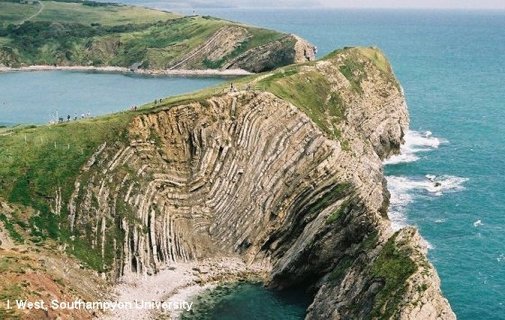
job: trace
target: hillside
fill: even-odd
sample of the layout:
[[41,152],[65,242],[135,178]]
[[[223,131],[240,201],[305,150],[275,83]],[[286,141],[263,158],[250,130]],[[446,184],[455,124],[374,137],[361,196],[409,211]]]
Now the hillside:
[[34,65],[67,66],[92,66],[97,67],[112,66],[136,69],[162,70],[171,69],[197,70],[202,69],[244,69],[251,72],[259,72],[290,64],[314,59],[314,47],[303,40],[295,36],[205,16],[181,16],[176,14],[139,7],[84,1],[32,1],[0,0],[0,65],[15,68]]
[[152,275],[167,272],[166,267],[181,268],[181,263],[196,263],[205,259],[240,259],[247,264],[260,263],[267,274],[265,280],[271,288],[304,287],[314,299],[307,312],[307,319],[453,319],[454,315],[440,290],[438,276],[426,257],[426,250],[416,229],[409,227],[393,233],[387,215],[389,199],[381,161],[398,152],[408,125],[408,114],[402,91],[384,55],[376,48],[348,48],[336,51],[323,59],[240,79],[231,91],[224,85],[194,94],[166,99],[156,106],[149,104],[138,110],[95,119],[49,126],[8,129],[0,133],[0,194],[6,202],[34,209],[32,215],[4,214],[3,225],[18,242],[27,244],[54,242],[61,244],[67,253],[112,281],[133,274]]

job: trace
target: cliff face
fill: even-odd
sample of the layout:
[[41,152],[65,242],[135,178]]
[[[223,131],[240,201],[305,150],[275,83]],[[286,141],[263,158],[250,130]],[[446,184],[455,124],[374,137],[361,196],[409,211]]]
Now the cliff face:
[[280,66],[284,66],[295,63],[301,63],[315,60],[315,47],[305,40],[293,35],[286,35],[286,36],[256,48],[251,49],[234,58],[223,66],[224,69],[242,69],[257,73],[260,72],[272,70]]
[[116,277],[133,272],[151,274],[171,262],[221,256],[240,256],[249,261],[264,261],[272,265],[270,286],[282,289],[301,285],[314,293],[314,301],[308,310],[307,319],[454,319],[454,315],[440,291],[436,272],[428,261],[416,229],[407,228],[393,234],[387,218],[388,196],[381,161],[392,154],[397,153],[408,125],[408,115],[403,95],[388,63],[378,50],[361,48],[339,51],[320,61],[285,69],[237,84],[254,89],[213,95],[175,104],[135,116],[129,125],[127,137],[104,143],[82,168],[68,204],[70,228],[75,238],[101,252],[103,262]]
[[[221,28],[200,45],[191,51],[171,61],[167,62],[169,69],[194,69],[217,68],[225,70],[228,69],[242,69],[250,72],[257,73],[272,70],[282,66],[315,60],[315,47],[305,40],[293,35],[274,34],[271,40],[258,43],[258,45],[249,45],[253,42],[257,42],[254,30],[243,26],[230,25]],[[164,66],[153,65],[151,67],[162,68]]]

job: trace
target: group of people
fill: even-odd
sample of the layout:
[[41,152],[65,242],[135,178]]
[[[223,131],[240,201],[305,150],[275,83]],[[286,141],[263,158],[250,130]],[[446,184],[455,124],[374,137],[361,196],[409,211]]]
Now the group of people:
[[[86,113],[82,113],[79,117],[78,113],[75,113],[73,117],[69,114],[67,115],[66,120],[68,123],[72,120],[77,121],[75,120],[82,119],[91,118],[91,114],[92,113],[88,112]],[[50,124],[58,123],[62,123],[66,121],[64,117],[59,117],[58,116],[57,121],[53,120],[50,121]],[[138,108],[136,104],[130,107],[131,112],[132,111],[137,111]],[[154,105],[161,103],[163,99],[159,98],[161,99],[155,99],[154,101]]]
[[86,113],[82,113],[79,117],[78,113],[75,113],[73,117],[69,114],[66,117],[66,121],[65,118],[63,117],[58,117],[57,120],[51,120],[49,124],[60,123],[66,122],[65,121],[69,122],[72,120],[76,121],[76,120],[80,119],[91,118],[91,113],[89,112]]
[[[161,103],[163,99],[159,98],[161,99],[155,99],[153,103],[156,107],[156,105]],[[134,105],[130,107],[130,111],[137,111],[138,108],[137,105]]]
[[[232,83],[230,83],[230,87],[229,92],[231,93],[239,91],[239,89]],[[252,89],[251,84],[247,84],[246,88],[244,89],[247,91],[251,91]]]
[[[130,107],[130,111],[137,111],[138,108],[137,105],[134,105]],[[156,105],[162,102],[162,99],[155,99],[154,101],[154,105]]]

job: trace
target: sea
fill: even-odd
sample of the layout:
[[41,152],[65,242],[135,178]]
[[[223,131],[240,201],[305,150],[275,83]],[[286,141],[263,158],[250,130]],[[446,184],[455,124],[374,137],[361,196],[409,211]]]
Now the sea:
[[[441,287],[458,318],[464,320],[484,320],[505,319],[505,11],[361,10],[334,9],[196,9],[196,14],[209,15],[297,34],[317,45],[319,57],[344,46],[378,46],[389,58],[406,94],[410,113],[411,123],[401,155],[385,161],[385,170],[391,195],[390,217],[396,229],[409,225],[418,227],[429,248],[429,258],[436,268],[441,279]],[[79,81],[79,89],[86,93],[68,97],[68,103],[60,104],[69,113],[86,108],[82,101],[96,100],[97,112],[104,105],[104,112],[114,111],[121,107],[173,93],[167,87],[177,86],[178,79],[139,79],[118,75],[103,89],[96,91],[96,82],[111,76],[101,74],[91,81]],[[89,74],[46,73],[0,74],[0,122],[9,115],[9,122],[47,122],[47,109],[40,111],[46,91],[39,92],[36,84],[43,77],[51,77],[51,87],[65,86],[67,77],[86,78]],[[303,319],[303,314],[297,313],[301,304],[284,303],[259,285],[230,290],[227,299],[219,299],[203,319],[219,319],[224,302],[228,311],[249,310],[240,316],[240,320],[259,319]],[[170,10],[168,2],[132,2]],[[150,95],[141,90],[125,93],[124,83],[136,82],[127,88],[150,88]],[[277,299],[271,303],[249,303],[258,295],[266,299]],[[211,79],[201,83],[188,85],[188,90],[213,84]],[[32,102],[18,94],[20,90],[30,95],[39,94]],[[33,113],[30,117],[16,113],[12,116],[12,110]],[[11,111],[5,111],[1,101],[9,101]],[[294,312],[277,312],[291,307]]]

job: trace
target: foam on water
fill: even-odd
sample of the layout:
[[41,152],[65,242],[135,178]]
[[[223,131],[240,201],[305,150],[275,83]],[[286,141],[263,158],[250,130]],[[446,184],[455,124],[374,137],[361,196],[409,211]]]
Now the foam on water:
[[417,153],[424,152],[428,152],[439,148],[440,145],[449,142],[447,140],[435,137],[434,137],[430,131],[423,132],[413,131],[408,131],[405,136],[405,143],[401,147],[399,155],[395,155],[384,161],[384,164],[389,165],[414,162],[419,160]]
[[480,219],[476,221],[473,223],[474,228],[475,227],[478,227],[483,225],[482,221]]
[[[464,184],[468,179],[460,177],[447,175],[438,176],[432,174],[428,174],[423,177],[387,176],[388,188],[391,194],[389,214],[393,229],[397,230],[408,225],[406,213],[407,207],[419,197],[438,197],[442,196],[446,193],[464,190]],[[424,132],[412,131],[408,131],[405,136],[405,143],[401,148],[401,153],[388,159],[383,163],[386,165],[397,165],[397,164],[414,162],[420,160],[418,153],[433,151],[437,149],[443,144],[448,142],[447,140],[433,136],[432,132],[428,131]],[[428,249],[433,247],[427,242]],[[438,224],[443,221],[437,221]]]
[[393,229],[397,230],[408,225],[405,213],[408,205],[412,203],[416,198],[423,197],[439,197],[447,193],[464,190],[464,183],[469,179],[455,176],[441,176],[427,175],[422,177],[387,176],[388,188],[391,194],[389,216],[392,223]]

